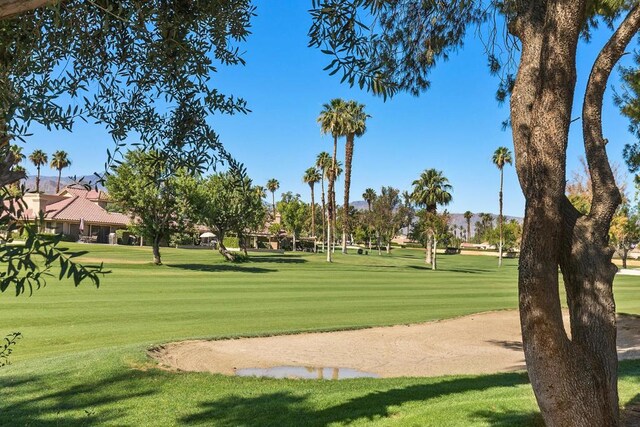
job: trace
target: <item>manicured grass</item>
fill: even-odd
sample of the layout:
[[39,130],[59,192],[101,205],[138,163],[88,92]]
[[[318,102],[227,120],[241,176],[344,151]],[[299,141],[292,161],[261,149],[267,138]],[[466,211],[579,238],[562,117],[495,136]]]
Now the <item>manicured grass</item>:
[[[148,345],[192,337],[243,336],[417,322],[517,306],[516,260],[509,260],[498,270],[495,259],[482,256],[440,256],[440,272],[426,270],[419,250],[397,250],[390,256],[336,255],[334,264],[327,265],[320,254],[253,255],[251,263],[227,264],[211,251],[165,249],[162,268],[149,264],[149,249],[83,245],[90,260],[103,260],[113,273],[104,278],[99,290],[85,283],[78,288],[54,280],[30,297],[0,296],[3,331],[21,331],[25,336],[16,347],[11,366],[0,369],[0,395],[5,407],[0,413],[0,425],[165,425],[188,424],[221,425],[326,425],[330,424],[459,425],[535,425],[541,423],[525,374],[498,374],[494,376],[391,379],[363,379],[334,382],[292,381],[228,377],[205,374],[168,373],[155,369],[143,354]],[[640,314],[640,278],[626,276],[615,280],[619,311]],[[624,403],[635,397],[640,385],[640,361],[622,364],[621,397]]]

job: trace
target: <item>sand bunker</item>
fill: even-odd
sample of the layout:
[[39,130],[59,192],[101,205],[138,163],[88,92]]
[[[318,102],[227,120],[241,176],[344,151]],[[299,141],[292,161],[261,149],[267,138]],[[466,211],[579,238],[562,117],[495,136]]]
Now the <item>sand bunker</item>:
[[[213,341],[195,340],[169,344],[151,350],[149,354],[165,367],[186,371],[210,372],[234,375],[237,370],[251,368],[268,368],[286,366],[348,368],[377,375],[381,377],[432,376],[460,374],[480,374],[520,370],[525,369],[518,315],[518,311],[503,311],[471,315],[455,319],[412,325],[373,328],[360,330]],[[618,316],[618,351],[620,359],[640,359],[640,316]]]

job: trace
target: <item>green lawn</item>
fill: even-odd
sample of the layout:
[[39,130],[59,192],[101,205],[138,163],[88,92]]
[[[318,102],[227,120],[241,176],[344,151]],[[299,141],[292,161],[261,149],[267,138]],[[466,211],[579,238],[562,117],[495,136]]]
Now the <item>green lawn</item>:
[[[525,374],[499,374],[494,376],[391,379],[361,379],[336,382],[292,381],[227,377],[207,374],[170,373],[154,369],[143,350],[152,344],[193,337],[247,336],[299,331],[339,329],[425,321],[489,310],[516,308],[516,261],[509,259],[500,271],[495,259],[481,256],[440,256],[440,272],[425,269],[420,251],[398,250],[391,256],[336,255],[336,263],[326,264],[320,254],[253,255],[251,263],[226,264],[212,251],[164,249],[162,268],[149,265],[150,249],[83,245],[77,248],[88,249],[90,260],[103,260],[113,273],[104,278],[99,290],[85,283],[78,288],[54,280],[30,297],[7,294],[0,296],[4,332],[21,331],[24,335],[12,356],[13,365],[0,369],[0,397],[5,405],[0,414],[1,425],[158,425],[195,424],[236,426],[372,424],[388,425],[535,425],[540,422]],[[619,312],[640,314],[640,277],[617,278],[615,285]],[[621,395],[624,403],[635,397],[640,386],[640,361],[622,364]]]

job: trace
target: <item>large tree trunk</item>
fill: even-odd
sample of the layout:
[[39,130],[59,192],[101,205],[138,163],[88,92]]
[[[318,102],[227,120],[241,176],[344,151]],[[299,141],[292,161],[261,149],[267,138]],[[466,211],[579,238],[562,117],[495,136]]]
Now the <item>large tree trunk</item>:
[[0,0],[0,19],[2,19],[33,10],[40,7],[50,4],[56,3],[58,0]]
[[[592,179],[593,202],[589,215],[581,216],[565,197],[566,153],[576,77],[575,62],[577,41],[584,22],[586,1],[539,0],[521,4],[518,17],[509,24],[509,31],[522,41],[520,65],[511,99],[511,117],[518,175],[526,201],[519,273],[520,312],[524,349],[530,380],[543,417],[548,426],[617,426],[619,422],[617,382],[616,325],[612,283],[616,268],[611,262],[612,250],[608,245],[608,231],[612,216],[621,199],[607,159],[601,125],[602,100],[610,72],[640,25],[640,13],[636,5],[596,60],[587,86],[583,110],[583,132],[588,164]],[[570,317],[571,340],[567,335],[563,323],[559,290],[558,266],[560,267],[566,291]]]
[[377,243],[378,255],[381,255],[381,242],[380,235],[381,234],[377,233]]
[[342,252],[346,254],[347,252],[347,244],[346,240],[347,232],[349,229],[349,203],[350,189],[351,173],[355,134],[349,134],[346,136],[345,153],[345,184],[344,197],[343,214]]
[[500,169],[500,180],[499,203],[499,260],[498,264],[500,268],[502,266],[503,252],[503,166]]
[[152,242],[152,250],[154,262],[155,265],[160,265],[162,264],[161,260],[160,249],[161,236],[155,236]]

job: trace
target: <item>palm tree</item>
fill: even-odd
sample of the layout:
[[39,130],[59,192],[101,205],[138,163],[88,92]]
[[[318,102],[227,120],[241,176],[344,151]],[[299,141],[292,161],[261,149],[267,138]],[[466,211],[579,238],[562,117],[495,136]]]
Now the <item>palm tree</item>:
[[[429,169],[422,172],[419,178],[412,183],[413,187],[412,198],[417,205],[425,207],[427,212],[435,215],[438,205],[447,205],[452,201],[452,196],[450,192],[452,188],[447,178],[443,176],[442,172],[435,169]],[[432,263],[432,245],[433,241],[432,236],[428,236],[425,263]]]
[[447,178],[443,176],[442,172],[435,169],[429,169],[422,172],[419,179],[412,182],[413,188],[412,198],[417,205],[424,206],[428,212],[435,213],[438,205],[447,205],[452,201],[452,196],[450,192],[452,188]]
[[22,153],[23,147],[18,145],[12,144],[9,149],[10,152],[12,157],[12,165],[14,166],[18,165],[25,159],[25,155]]
[[322,198],[322,217],[323,221],[322,228],[322,247],[323,251],[325,250],[324,241],[325,243],[326,229],[326,214],[327,216],[325,201],[325,192],[324,181],[328,171],[331,165],[331,158],[329,153],[323,151],[317,155],[315,167],[320,171],[321,180]]
[[366,131],[366,122],[369,117],[364,111],[364,105],[352,100],[346,103],[345,110],[346,108],[345,132],[346,136],[345,155],[345,166],[344,201],[342,239],[342,252],[347,254],[346,238],[349,227],[348,220],[348,211],[350,190],[352,161],[353,157],[355,137],[361,137]]
[[503,248],[503,175],[503,171],[505,164],[512,164],[512,155],[510,151],[507,147],[502,146],[497,148],[493,155],[492,160],[493,164],[499,169],[500,173],[499,207],[499,266],[502,266]]
[[276,179],[269,179],[266,185],[267,190],[271,192],[272,194],[272,203],[273,219],[275,220],[276,216],[275,199],[275,193],[279,188],[279,181]]
[[471,220],[473,216],[473,214],[471,211],[467,211],[463,214],[467,224],[466,236],[466,240],[469,241],[471,237],[470,229],[471,227]]
[[61,175],[62,169],[69,167],[71,165],[71,161],[68,157],[68,153],[62,150],[58,150],[53,154],[51,162],[50,167],[58,171],[58,175],[56,189],[57,194],[60,190],[60,185]]
[[368,206],[368,210],[371,211],[372,205],[373,200],[376,198],[376,194],[375,190],[371,188],[367,188],[363,194],[362,196],[365,201],[366,201]]
[[36,184],[36,193],[39,193],[40,175],[41,166],[46,165],[48,161],[48,157],[46,153],[39,149],[35,149],[29,156],[29,160],[35,165],[37,169]]
[[320,181],[321,177],[318,171],[315,167],[312,167],[307,169],[303,177],[303,181],[309,185],[311,192],[311,235],[315,237],[316,236],[315,221],[315,207],[314,188],[316,183]]
[[264,199],[266,196],[266,192],[265,187],[258,185],[254,187],[254,189],[256,193],[260,198],[260,199]]
[[[338,138],[345,135],[345,119],[346,115],[345,110],[346,103],[341,99],[337,98],[330,101],[330,103],[323,105],[323,109],[317,119],[323,134],[330,134],[333,138],[334,147],[331,168],[330,166],[328,176],[329,180],[329,200],[335,200],[335,187],[337,152],[337,144]],[[330,243],[332,240],[332,230],[335,218],[335,206],[330,201],[328,211],[327,241]],[[331,251],[327,251],[327,262],[331,262]]]

